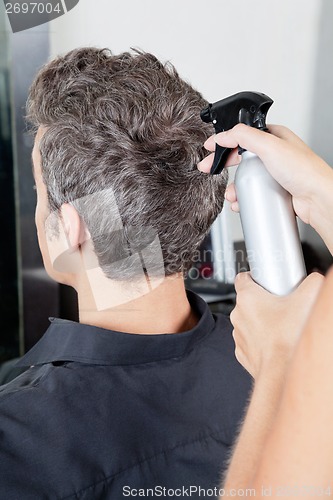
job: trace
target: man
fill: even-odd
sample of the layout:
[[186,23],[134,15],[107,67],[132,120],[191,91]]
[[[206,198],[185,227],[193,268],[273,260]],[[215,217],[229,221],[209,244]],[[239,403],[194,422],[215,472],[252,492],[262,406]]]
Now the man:
[[77,289],[80,324],[54,318],[41,341],[22,359],[21,364],[32,368],[1,390],[0,498],[120,498],[131,496],[171,496],[212,497],[212,489],[219,486],[220,476],[238,425],[250,384],[250,378],[236,360],[229,321],[221,315],[213,316],[201,298],[185,291],[183,275],[190,266],[199,245],[222,208],[226,183],[225,176],[207,176],[197,171],[196,164],[204,155],[203,143],[211,131],[200,121],[200,111],[206,104],[201,95],[181,79],[171,65],[163,66],[153,55],[142,53],[111,55],[105,50],[86,48],[73,51],[43,67],[30,89],[27,114],[37,131],[33,153],[33,162],[37,193],[36,221],[39,243],[45,267],[51,277]]

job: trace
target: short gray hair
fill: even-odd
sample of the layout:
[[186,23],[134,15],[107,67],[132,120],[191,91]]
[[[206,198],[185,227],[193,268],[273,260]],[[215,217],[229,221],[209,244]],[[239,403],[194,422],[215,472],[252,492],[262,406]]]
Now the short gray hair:
[[[56,58],[41,69],[31,87],[27,104],[28,118],[35,127],[46,127],[40,146],[43,179],[47,189],[50,211],[58,211],[63,203],[72,202],[89,230],[99,263],[106,276],[113,279],[135,279],[136,270],[120,264],[116,273],[110,264],[122,260],[129,251],[146,247],[157,235],[162,250],[165,275],[186,271],[190,267],[195,253],[223,206],[227,174],[212,176],[199,172],[195,164],[205,156],[203,142],[214,131],[200,120],[200,110],[208,104],[200,94],[181,78],[171,63],[163,64],[152,54],[136,51],[113,55],[107,49],[81,48]],[[121,227],[117,226],[116,210],[120,213]],[[153,257],[149,272],[154,266]]]

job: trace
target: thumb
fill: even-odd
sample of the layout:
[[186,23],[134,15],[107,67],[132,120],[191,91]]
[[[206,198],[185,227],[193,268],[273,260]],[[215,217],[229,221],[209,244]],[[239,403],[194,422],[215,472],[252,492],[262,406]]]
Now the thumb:
[[254,287],[259,287],[257,288],[263,289],[258,284],[254,282],[251,276],[250,272],[240,272],[240,273],[236,275],[235,282],[234,282],[236,293],[240,292],[240,291]]

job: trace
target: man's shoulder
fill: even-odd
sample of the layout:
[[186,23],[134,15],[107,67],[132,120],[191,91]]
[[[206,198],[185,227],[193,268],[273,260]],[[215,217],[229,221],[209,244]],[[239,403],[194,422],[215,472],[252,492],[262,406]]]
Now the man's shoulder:
[[[24,395],[31,389],[38,386],[42,379],[50,373],[50,367],[46,365],[42,366],[34,366],[28,367],[21,373],[17,376],[8,382],[0,386],[0,402],[6,401],[8,397],[9,398],[14,397],[20,394]],[[31,396],[31,392],[29,392],[29,397]],[[15,368],[13,366],[13,371]]]

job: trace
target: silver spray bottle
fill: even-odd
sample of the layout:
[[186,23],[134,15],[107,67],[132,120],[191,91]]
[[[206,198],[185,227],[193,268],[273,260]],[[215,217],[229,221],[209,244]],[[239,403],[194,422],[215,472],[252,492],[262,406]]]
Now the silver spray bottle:
[[[236,171],[235,180],[235,185],[248,260],[252,278],[271,293],[282,296],[287,295],[295,289],[305,277],[306,273],[300,239],[297,226],[295,213],[293,209],[291,195],[277,183],[269,173],[261,160],[253,153],[240,149],[242,160]],[[273,101],[265,94],[253,92],[241,92],[210,105],[200,113],[204,122],[213,122],[216,133],[230,129],[238,123],[242,123],[266,131],[266,114]],[[221,174],[231,150],[217,145],[213,164],[210,174]]]

